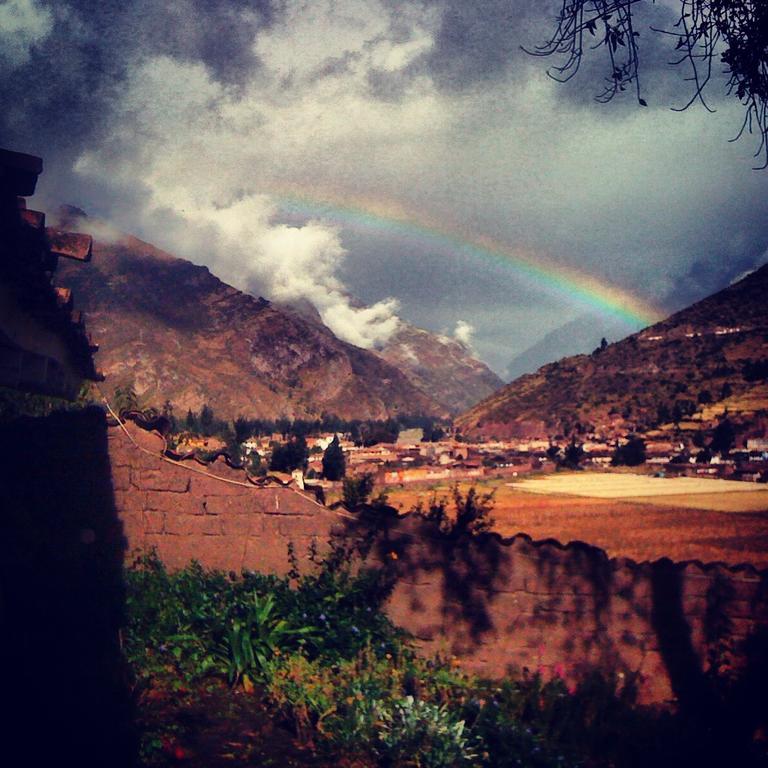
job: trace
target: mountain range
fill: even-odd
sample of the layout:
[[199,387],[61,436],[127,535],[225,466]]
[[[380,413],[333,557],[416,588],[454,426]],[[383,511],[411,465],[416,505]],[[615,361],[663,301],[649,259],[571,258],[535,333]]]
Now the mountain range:
[[768,409],[768,264],[721,291],[625,339],[588,353],[567,357],[518,378],[459,416],[456,423],[463,433],[477,437],[546,436],[592,433],[612,437],[655,429],[673,429],[685,421],[692,427],[708,427],[724,414],[757,414]]
[[590,313],[586,313],[553,330],[513,358],[506,369],[507,381],[512,381],[527,373],[532,373],[542,366],[567,354],[571,355],[590,352],[599,346],[603,338],[612,341],[620,340],[633,332],[640,330],[640,324],[631,325],[621,319]]
[[[236,289],[221,281],[206,268],[176,257],[130,235],[122,235],[94,240],[93,261],[88,270],[75,270],[62,265],[58,279],[75,293],[79,305],[86,312],[93,341],[100,346],[95,361],[106,377],[105,392],[130,383],[145,404],[161,405],[168,399],[180,413],[209,403],[220,416],[232,418],[240,414],[252,417],[312,417],[331,412],[343,418],[382,419],[407,413],[446,417],[487,396],[503,382],[459,343],[403,324],[392,344],[378,351],[362,349],[337,338],[309,307],[279,305]],[[67,208],[67,225],[88,231],[90,222],[79,210]]]

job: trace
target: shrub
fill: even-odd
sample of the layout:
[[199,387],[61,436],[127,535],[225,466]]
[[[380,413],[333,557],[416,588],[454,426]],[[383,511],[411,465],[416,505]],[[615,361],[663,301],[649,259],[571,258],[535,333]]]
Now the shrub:
[[630,435],[627,441],[624,445],[616,445],[611,461],[611,464],[615,466],[637,466],[646,462],[646,448],[644,440],[638,436],[634,435]]
[[234,580],[220,572],[204,570],[197,562],[170,574],[154,554],[140,558],[126,574],[127,624],[125,630],[125,654],[140,678],[165,673],[188,682],[212,674],[225,675],[235,684],[248,674],[250,680],[264,676],[267,663],[276,655],[300,650],[310,658],[323,658],[328,661],[354,657],[366,644],[377,643],[384,653],[398,648],[404,636],[379,609],[390,590],[382,572],[352,567],[353,551],[336,545],[324,559],[311,552],[317,570],[299,578],[296,588],[291,588],[290,579],[251,573]]
[[343,481],[343,503],[346,508],[351,510],[367,502],[374,488],[374,479],[372,473],[365,473],[356,477],[345,477]]

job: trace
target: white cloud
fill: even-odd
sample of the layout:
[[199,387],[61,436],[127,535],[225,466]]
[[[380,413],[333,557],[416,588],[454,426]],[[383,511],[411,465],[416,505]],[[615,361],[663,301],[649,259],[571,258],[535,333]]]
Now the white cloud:
[[[279,189],[304,184],[348,163],[353,182],[369,178],[374,164],[391,174],[386,153],[371,157],[366,150],[372,141],[395,147],[439,129],[441,111],[434,96],[418,92],[401,104],[387,104],[368,97],[366,81],[367,67],[377,60],[391,69],[408,63],[426,45],[423,36],[409,43],[387,43],[388,14],[352,13],[358,6],[352,2],[346,15],[335,7],[337,26],[329,31],[328,18],[313,7],[259,41],[258,49],[268,73],[243,92],[230,89],[213,80],[202,64],[183,63],[167,57],[155,57],[136,68],[120,100],[110,142],[81,156],[75,168],[83,177],[110,178],[111,185],[129,187],[137,175],[147,191],[138,209],[125,217],[123,224],[177,254],[207,265],[223,280],[242,289],[252,289],[281,302],[307,298],[338,337],[365,348],[383,345],[399,327],[399,301],[388,296],[359,307],[338,275],[346,256],[337,227],[318,219],[294,227],[276,220]],[[340,56],[352,50],[357,56],[351,70],[340,79],[302,79],[332,54]],[[362,169],[358,163],[368,153],[368,164]],[[416,145],[407,154],[417,156]]]
[[[718,115],[676,114],[657,108],[618,111],[560,98],[557,86],[526,59],[526,72],[456,92],[439,89],[417,62],[433,47],[442,12],[438,4],[401,3],[394,14],[375,0],[319,0],[286,4],[286,14],[261,31],[253,43],[261,68],[237,89],[217,82],[203,63],[165,57],[143,58],[119,92],[105,140],[82,155],[76,169],[112,194],[114,223],[176,253],[206,265],[229,283],[262,291],[268,299],[309,299],[335,333],[361,346],[381,345],[397,327],[400,312],[427,328],[456,328],[453,335],[502,371],[515,350],[569,319],[583,307],[569,297],[567,284],[555,289],[515,267],[514,259],[482,257],[458,243],[435,245],[428,232],[386,231],[387,210],[400,219],[431,222],[470,241],[481,235],[583,271],[656,301],[681,288],[693,260],[721,258],[721,242],[743,230],[752,248],[762,216],[766,176],[750,172],[746,146],[725,144],[739,105],[720,108]],[[281,219],[280,200],[293,195],[341,208],[384,210],[384,226],[333,224],[308,205],[313,220]],[[360,308],[347,294],[359,293],[373,306]]]
[[299,227],[273,222],[274,209],[266,198],[250,196],[224,208],[207,208],[188,211],[189,218],[197,225],[210,225],[218,235],[213,258],[217,272],[226,282],[246,290],[252,290],[258,285],[269,298],[289,303],[301,299],[309,300],[318,310],[324,322],[340,338],[363,348],[370,348],[384,344],[399,326],[399,302],[389,297],[367,307],[355,306],[346,287],[337,275],[346,254],[335,229],[319,221],[311,221]]
[[47,9],[39,7],[33,0],[8,0],[0,5],[0,65],[5,60],[12,68],[23,64],[28,60],[31,48],[49,34],[53,25],[52,13]]
[[456,324],[453,335],[456,340],[469,349],[472,348],[473,337],[475,332],[475,327],[470,323],[464,320],[460,319]]

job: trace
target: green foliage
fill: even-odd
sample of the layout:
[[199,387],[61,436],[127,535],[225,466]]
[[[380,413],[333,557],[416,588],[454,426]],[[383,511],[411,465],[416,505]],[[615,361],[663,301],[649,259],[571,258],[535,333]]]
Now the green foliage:
[[89,385],[85,383],[81,388],[76,401],[68,401],[63,399],[27,393],[5,387],[0,387],[0,422],[15,419],[21,416],[43,417],[55,412],[77,410],[87,407],[95,402],[94,396]]
[[584,455],[583,445],[577,443],[574,436],[566,448],[563,455],[562,466],[571,469],[578,469],[579,465]]
[[246,608],[246,612],[244,618],[235,618],[226,634],[218,654],[225,666],[230,683],[236,686],[246,673],[252,678],[263,676],[267,670],[269,659],[281,652],[281,648],[293,642],[296,637],[303,638],[313,630],[309,627],[290,628],[288,620],[275,616],[275,599],[273,593],[261,597],[254,592],[252,601]]
[[301,469],[305,468],[309,454],[306,441],[302,435],[291,439],[283,445],[279,445],[274,448],[271,457],[269,469],[273,471],[290,472],[296,469]]
[[558,445],[554,444],[550,444],[546,451],[546,455],[550,460],[554,462],[558,461],[561,453],[561,449]]
[[260,454],[254,450],[248,456],[248,470],[253,474],[258,474],[262,467],[262,460]]
[[236,438],[233,427],[227,421],[217,418],[214,409],[207,404],[204,404],[199,414],[189,408],[183,423],[184,430],[206,437],[219,436],[225,443],[234,444]]
[[393,702],[374,702],[374,706],[381,724],[377,747],[378,756],[389,764],[405,764],[409,762],[424,768],[449,768],[453,766],[468,765],[476,757],[463,720],[457,720],[447,705],[439,705],[426,701],[421,701],[410,695]]
[[199,415],[199,422],[201,433],[206,436],[211,436],[215,421],[215,414],[213,409],[208,404],[204,404]]
[[494,492],[480,494],[474,486],[468,489],[466,495],[462,495],[457,483],[452,492],[456,516],[453,528],[453,533],[462,533],[477,534],[488,531],[493,527],[492,515]]
[[634,435],[630,435],[627,441],[624,445],[616,445],[611,461],[612,466],[637,466],[644,463],[646,459],[646,448],[644,440],[638,436]]
[[[473,740],[460,716],[458,701],[437,701],[438,691],[424,685],[435,670],[427,662],[407,653],[380,655],[367,647],[354,658],[329,667],[301,656],[290,657],[276,664],[267,687],[268,695],[283,716],[292,722],[300,738],[306,741],[320,737],[326,750],[339,752],[379,765],[441,767],[470,765],[474,756]],[[449,675],[454,688],[461,688],[460,675],[441,669],[442,676]],[[421,687],[421,696],[406,691],[415,686]]]
[[[539,674],[516,675],[501,681],[484,681],[462,673],[456,658],[421,658],[380,610],[390,586],[381,572],[362,569],[352,548],[333,545],[324,558],[312,550],[307,555],[315,567],[309,575],[301,575],[295,550],[288,552],[292,570],[285,579],[248,572],[238,579],[194,564],[170,574],[154,556],[144,557],[126,572],[127,618],[123,646],[140,688],[188,695],[191,686],[204,691],[212,679],[226,679],[252,692],[254,681],[262,687],[254,702],[293,727],[300,743],[312,748],[319,761],[345,759],[346,763],[397,768],[443,768],[467,766],[482,768],[561,768],[581,766],[608,766],[687,765],[699,744],[700,732],[683,720],[636,708],[634,679],[623,674],[587,676],[578,686],[558,676],[546,683]],[[158,727],[143,726],[142,755],[156,757],[183,726],[164,722]],[[466,496],[454,495],[454,504],[474,521],[491,499],[468,492]]]
[[141,677],[170,672],[187,682],[212,674],[225,674],[235,683],[247,672],[253,680],[263,674],[267,663],[277,651],[288,654],[300,649],[311,658],[339,659],[351,657],[367,644],[375,641],[384,649],[396,648],[402,636],[378,609],[389,592],[382,572],[352,568],[353,552],[336,545],[325,559],[310,551],[309,556],[315,567],[312,573],[300,577],[296,567],[297,587],[291,588],[290,579],[247,573],[234,581],[218,571],[208,571],[195,563],[170,574],[155,555],[142,557],[126,574],[126,601],[128,620],[125,632],[125,654]]
[[727,455],[733,447],[735,442],[736,434],[734,427],[731,421],[726,416],[717,426],[714,430],[712,440],[709,447],[712,452]]
[[324,452],[322,461],[323,473],[324,478],[331,481],[337,481],[343,478],[346,473],[346,463],[344,454],[337,435],[335,434],[333,439]]
[[242,443],[249,439],[253,435],[252,427],[248,419],[242,416],[238,416],[233,423],[235,438],[238,443]]
[[113,406],[118,414],[138,409],[138,397],[132,384],[128,383],[115,388],[112,400]]
[[348,509],[352,510],[363,504],[367,503],[374,488],[374,479],[372,473],[365,473],[359,476],[345,477],[343,481],[342,497],[344,506]]
[[742,365],[742,376],[746,382],[768,381],[768,358],[764,359],[748,360]]

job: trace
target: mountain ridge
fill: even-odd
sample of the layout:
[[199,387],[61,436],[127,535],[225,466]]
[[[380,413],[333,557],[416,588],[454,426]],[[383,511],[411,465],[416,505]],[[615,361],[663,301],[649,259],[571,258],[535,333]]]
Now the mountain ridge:
[[762,384],[768,351],[768,313],[765,306],[768,295],[768,264],[735,283],[649,327],[593,353],[567,357],[522,376],[461,415],[455,422],[464,433],[478,437],[545,436],[592,432],[612,439],[632,432],[645,432],[660,427],[668,428],[686,420],[704,425],[729,408],[731,413],[745,407],[761,410],[762,398],[749,395]]
[[207,267],[194,265],[130,235],[121,234],[106,242],[95,237],[92,267],[86,276],[62,264],[61,281],[73,290],[87,315],[93,339],[100,347],[96,363],[115,385],[130,382],[144,399],[158,405],[169,399],[177,409],[198,409],[206,402],[227,419],[240,414],[256,417],[311,417],[331,412],[343,418],[379,419],[406,413],[446,417],[448,411],[419,389],[401,372],[372,353],[339,340],[329,329],[283,310],[263,298],[243,293],[219,280]]

